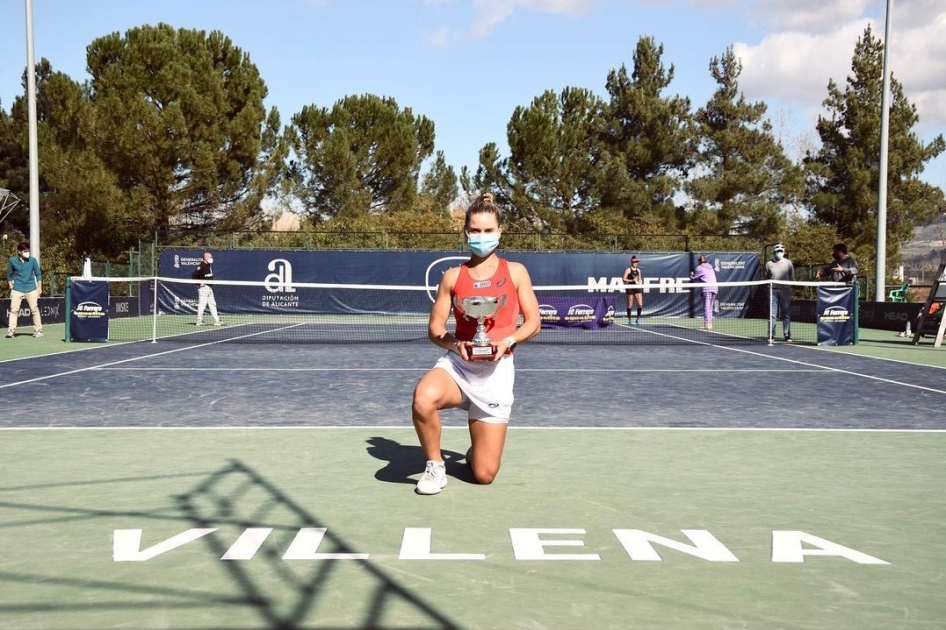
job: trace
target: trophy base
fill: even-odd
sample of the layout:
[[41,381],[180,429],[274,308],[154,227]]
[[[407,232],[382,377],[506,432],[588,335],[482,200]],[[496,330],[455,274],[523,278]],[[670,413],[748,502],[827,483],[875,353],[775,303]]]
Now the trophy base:
[[469,360],[474,361],[480,360],[491,361],[495,358],[497,350],[496,346],[492,345],[487,346],[469,346],[468,353]]

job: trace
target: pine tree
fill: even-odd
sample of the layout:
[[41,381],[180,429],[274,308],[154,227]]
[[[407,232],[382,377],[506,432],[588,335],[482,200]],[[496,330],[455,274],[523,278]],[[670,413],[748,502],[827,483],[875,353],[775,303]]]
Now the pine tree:
[[669,228],[675,227],[676,208],[674,198],[692,165],[695,149],[689,99],[680,96],[664,97],[663,92],[673,80],[675,67],[665,68],[662,61],[663,45],[657,46],[652,38],[644,37],[639,40],[634,55],[634,69],[630,78],[624,66],[609,73],[606,85],[610,98],[607,121],[602,137],[606,154],[601,165],[607,184],[603,191],[602,205],[621,209],[629,220],[643,218],[651,223],[655,220]]
[[517,215],[528,220],[532,227],[546,231],[574,233],[580,231],[582,218],[600,205],[600,179],[597,168],[600,153],[598,136],[602,120],[603,103],[588,90],[579,88],[565,88],[560,95],[550,89],[535,99],[529,107],[517,107],[507,127],[507,136],[510,147],[510,157],[507,163],[507,178],[512,184],[511,201]]
[[[460,185],[465,195],[471,199],[483,192],[491,192],[498,205],[506,209],[508,214],[504,216],[504,223],[516,223],[521,219],[517,216],[513,216],[515,209],[512,203],[513,185],[508,176],[508,160],[501,157],[498,145],[494,142],[489,142],[480,149],[478,156],[478,165],[475,173],[471,174],[465,165],[461,170]],[[528,217],[524,217],[526,224],[528,224]]]
[[87,89],[94,108],[96,152],[116,178],[120,188],[146,206],[155,227],[218,227],[236,206],[242,205],[242,214],[260,213],[257,181],[266,114],[263,104],[267,89],[250,57],[218,31],[208,33],[160,24],[129,29],[124,36],[116,33],[94,40],[87,50],[87,65],[92,78]]
[[[856,250],[862,269],[875,259],[878,197],[883,59],[884,46],[868,27],[855,46],[851,73],[843,93],[833,79],[828,84],[828,96],[823,103],[830,115],[819,117],[817,128],[822,144],[821,149],[806,156],[807,203],[813,218],[835,228],[852,252]],[[942,190],[918,180],[925,164],[946,150],[946,144],[941,134],[925,145],[913,130],[919,119],[915,106],[908,101],[899,82],[892,76],[890,81],[889,142],[887,196],[887,260],[894,264],[899,263],[903,244],[912,237],[915,223],[929,221],[946,207]]]
[[316,222],[343,214],[352,215],[409,210],[413,207],[418,188],[421,165],[434,151],[434,123],[423,116],[415,116],[409,108],[401,109],[393,98],[365,95],[344,97],[330,109],[309,105],[292,117],[290,136],[293,151],[300,160],[295,166],[299,194],[307,212]]
[[427,201],[432,207],[431,209],[438,214],[449,214],[450,206],[457,196],[459,191],[455,172],[453,168],[447,164],[443,151],[437,151],[433,162],[430,168],[424,175],[421,182],[421,189],[420,194],[422,199]]
[[796,201],[803,189],[802,171],[791,163],[772,134],[771,124],[764,117],[767,108],[764,102],[748,103],[739,90],[738,79],[743,66],[729,47],[722,57],[713,57],[709,66],[711,74],[718,86],[708,103],[695,113],[699,139],[696,175],[688,183],[687,188],[691,201],[690,226],[703,233],[738,234],[765,240],[777,239],[785,224],[784,210]]

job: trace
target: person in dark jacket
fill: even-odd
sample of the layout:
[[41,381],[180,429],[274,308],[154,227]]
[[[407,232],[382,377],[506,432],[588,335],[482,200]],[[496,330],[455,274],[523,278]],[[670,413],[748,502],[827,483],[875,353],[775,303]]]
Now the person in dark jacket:
[[[210,313],[214,321],[215,326],[222,325],[217,310],[213,289],[209,284],[201,283],[198,286],[197,326],[203,326],[203,315],[205,310],[209,307]],[[213,259],[211,252],[204,252],[202,260],[192,274],[192,279],[212,281],[214,276],[212,265]]]
[[842,243],[838,243],[833,248],[833,257],[835,262],[826,266],[816,272],[816,278],[820,279],[823,276],[830,276],[833,281],[840,282],[852,283],[856,277],[859,271],[858,265],[853,256],[849,254],[846,244]]

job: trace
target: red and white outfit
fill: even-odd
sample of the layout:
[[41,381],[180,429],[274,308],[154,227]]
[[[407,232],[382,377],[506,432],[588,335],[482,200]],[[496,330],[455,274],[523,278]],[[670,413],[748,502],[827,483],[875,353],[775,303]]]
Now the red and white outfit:
[[[469,420],[478,420],[490,423],[508,423],[514,398],[513,391],[515,374],[513,353],[509,352],[498,361],[464,361],[462,357],[454,352],[449,352],[438,360],[434,367],[443,369],[448,372],[464,394],[464,401],[460,407],[469,411]],[[507,261],[498,257],[498,267],[493,276],[483,280],[476,280],[470,275],[468,264],[461,265],[456,283],[451,294],[451,299],[471,297],[494,297],[502,300],[505,294],[505,302],[493,319],[486,321],[486,332],[494,344],[514,334],[518,325],[520,310],[517,291],[510,274]],[[461,310],[453,306],[456,325],[455,337],[462,341],[471,341],[476,331],[477,322],[475,318],[466,318]]]

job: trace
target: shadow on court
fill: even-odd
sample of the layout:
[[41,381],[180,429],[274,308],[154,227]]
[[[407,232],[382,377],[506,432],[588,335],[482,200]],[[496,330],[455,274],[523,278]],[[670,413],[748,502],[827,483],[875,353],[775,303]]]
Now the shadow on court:
[[[409,477],[423,471],[419,467],[426,459],[420,446],[406,445],[387,438],[375,436],[367,440],[369,446],[367,450],[368,454],[377,459],[384,461],[387,464],[374,475],[377,480],[389,483],[414,485],[418,481]],[[446,463],[448,476],[467,483],[477,484],[470,468],[465,464],[465,455],[454,451],[442,449],[442,454]]]
[[[281,523],[278,529],[293,533],[305,530],[315,530],[314,542],[317,549],[306,549],[304,555],[293,558],[300,560],[351,558],[373,583],[369,596],[350,612],[356,619],[355,628],[384,628],[392,609],[406,604],[426,620],[420,628],[458,628],[455,624],[417,596],[403,588],[387,574],[357,555],[350,545],[249,466],[235,460],[229,466],[214,473],[192,491],[177,498],[182,513],[195,527],[210,528],[224,522],[246,528],[262,523]],[[318,562],[305,565],[291,564],[270,548],[262,556],[268,566],[265,572],[278,578],[279,592],[267,593],[267,587],[254,577],[261,570],[256,566],[252,572],[244,562],[230,561],[223,563],[233,582],[242,590],[244,599],[266,623],[266,628],[289,629],[304,627],[306,621],[318,619],[320,605],[333,586],[333,579],[344,574],[343,566],[334,562]],[[221,537],[209,536],[204,538],[216,556],[223,558],[231,554],[238,557],[241,552],[226,546]],[[256,551],[251,542],[245,551],[252,557]]]
[[[90,527],[100,532],[125,519],[149,524],[135,552],[146,555],[165,544],[164,550],[143,562],[118,562],[109,557],[106,571],[84,570],[0,571],[0,581],[16,600],[0,606],[0,627],[21,627],[20,622],[41,614],[45,628],[81,628],[113,626],[195,628],[225,627],[230,629],[373,628],[403,627],[406,618],[414,628],[454,629],[460,626],[355,551],[349,543],[250,466],[237,459],[212,472],[12,486],[1,488],[0,492],[41,492],[53,488],[162,482],[175,478],[200,478],[193,488],[150,510],[114,510],[0,500],[0,509],[7,515],[20,512],[38,513],[41,517],[2,521],[0,528],[9,539],[23,528],[52,530],[66,525]],[[211,575],[193,559],[207,557],[199,545],[172,544],[170,538],[198,528],[205,532],[199,540],[220,562],[212,563]],[[380,450],[396,464],[392,470],[405,469],[411,453],[396,442],[381,440]],[[88,574],[107,575],[111,579],[91,579]],[[228,579],[220,581],[220,567]]]

